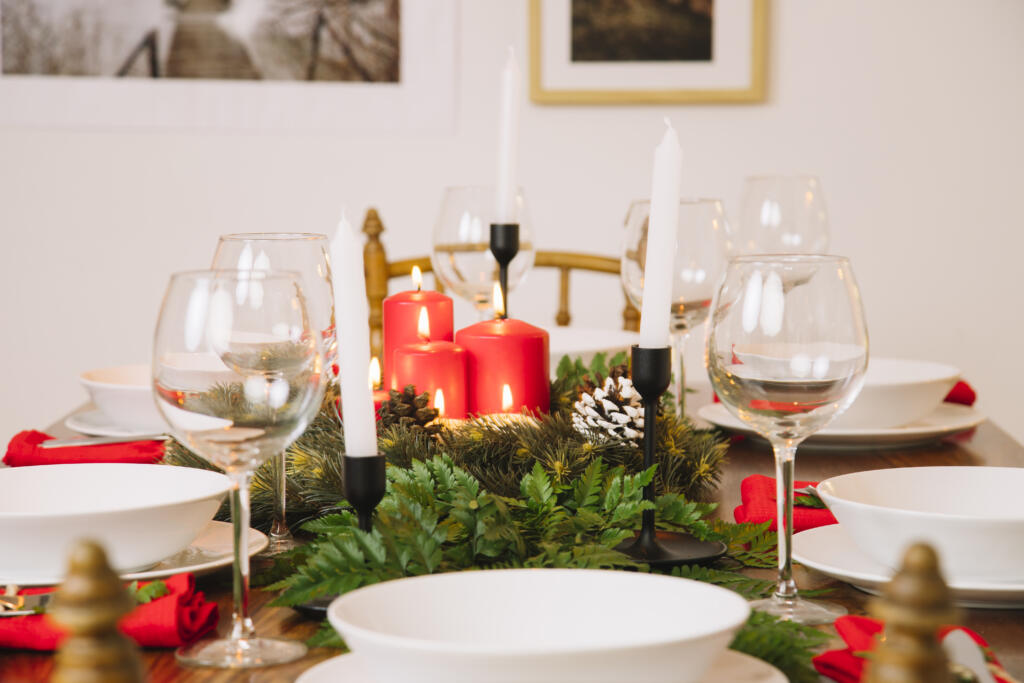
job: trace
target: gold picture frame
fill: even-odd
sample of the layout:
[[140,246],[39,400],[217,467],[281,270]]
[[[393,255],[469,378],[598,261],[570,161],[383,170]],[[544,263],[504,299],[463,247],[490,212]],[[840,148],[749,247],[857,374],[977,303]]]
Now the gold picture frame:
[[768,0],[751,0],[750,71],[749,83],[745,87],[676,89],[639,89],[549,88],[544,86],[542,28],[544,4],[550,0],[530,0],[529,9],[530,88],[531,100],[541,104],[560,104],[577,105],[600,104],[625,105],[636,104],[725,103],[744,104],[764,101],[766,92],[767,31],[768,25]]

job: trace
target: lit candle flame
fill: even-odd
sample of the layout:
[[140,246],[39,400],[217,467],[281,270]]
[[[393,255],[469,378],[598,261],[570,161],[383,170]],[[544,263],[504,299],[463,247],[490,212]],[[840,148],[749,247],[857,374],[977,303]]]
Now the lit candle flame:
[[379,359],[376,357],[372,357],[369,366],[369,384],[371,391],[379,390],[381,386],[381,378],[382,374]]
[[445,403],[443,391],[441,388],[438,388],[435,393],[434,400],[434,407],[438,412],[438,417],[444,417],[445,413]]
[[492,295],[494,311],[497,318],[503,318],[505,315],[505,305],[499,281],[495,282],[493,288],[493,295]]
[[422,291],[422,281],[423,281],[421,269],[417,266],[413,266],[411,274],[412,279],[417,291]]
[[417,332],[420,338],[424,341],[428,341],[430,338],[430,330],[429,315],[426,307],[421,307],[418,320]]
[[504,384],[502,391],[502,412],[510,412],[513,408],[514,402],[509,384]]

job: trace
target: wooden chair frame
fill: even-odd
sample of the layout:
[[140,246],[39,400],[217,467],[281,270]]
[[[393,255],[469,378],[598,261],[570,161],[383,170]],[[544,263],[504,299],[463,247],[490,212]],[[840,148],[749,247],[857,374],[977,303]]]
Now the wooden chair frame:
[[[366,281],[366,288],[370,311],[371,353],[380,357],[382,345],[382,302],[388,295],[388,283],[390,279],[408,276],[414,266],[418,266],[422,272],[433,272],[430,256],[412,258],[389,262],[381,238],[384,228],[376,209],[370,207],[366,214],[362,229],[366,236],[364,248],[364,262]],[[536,251],[534,267],[558,269],[559,273],[559,305],[556,315],[556,325],[567,326],[571,320],[569,305],[570,274],[573,269],[615,275],[620,273],[620,259],[598,255],[559,251]],[[623,329],[635,331],[639,329],[639,312],[625,296],[626,302],[623,311]],[[438,279],[436,287],[443,292],[443,285]]]

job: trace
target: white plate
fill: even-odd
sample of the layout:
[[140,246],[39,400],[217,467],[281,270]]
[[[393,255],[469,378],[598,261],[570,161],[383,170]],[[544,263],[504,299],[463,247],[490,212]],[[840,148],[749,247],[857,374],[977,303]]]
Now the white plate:
[[[229,565],[233,562],[232,524],[227,522],[211,521],[189,547],[163,560],[145,571],[122,574],[121,578],[129,581],[159,579],[185,572],[201,575]],[[250,528],[248,535],[248,548],[250,557],[268,547],[269,539],[262,532]],[[40,577],[36,579],[18,581],[18,586],[44,586],[57,585],[63,581],[63,577]]]
[[[872,594],[878,594],[884,584],[889,581],[893,572],[861,552],[841,526],[836,524],[803,531],[793,536],[793,560],[828,576],[847,582],[859,589]],[[1024,584],[982,584],[972,583],[952,583],[950,587],[955,602],[961,606],[988,609],[1015,609],[1024,608]]]
[[[121,427],[98,409],[79,413],[69,416],[64,423],[68,428],[80,433],[93,436],[127,437],[144,436],[156,433],[152,430],[143,431]],[[166,430],[167,426],[161,426],[156,432]]]
[[[936,410],[923,419],[905,426],[885,429],[842,429],[826,428],[810,436],[805,443],[814,446],[843,446],[874,445],[905,446],[925,443],[975,427],[987,418],[971,407],[950,403],[942,403]],[[750,427],[734,416],[720,403],[712,403],[701,408],[697,413],[701,418],[715,425],[751,436],[758,436]]]
[[[786,677],[777,669],[764,661],[742,653],[728,650],[713,664],[711,669],[702,680],[703,683],[786,683]],[[373,683],[362,661],[357,653],[351,652],[324,661],[312,667],[299,676],[295,683],[335,683],[341,681],[348,683]]]

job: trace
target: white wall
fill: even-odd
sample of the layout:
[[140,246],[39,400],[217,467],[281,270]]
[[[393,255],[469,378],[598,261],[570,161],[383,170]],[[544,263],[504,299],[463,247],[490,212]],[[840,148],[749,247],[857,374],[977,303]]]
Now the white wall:
[[[734,207],[743,175],[767,171],[809,171],[822,176],[833,223],[833,251],[851,255],[867,306],[873,354],[929,358],[958,364],[980,393],[979,408],[1022,440],[1024,424],[1016,389],[1024,375],[1024,355],[1018,352],[1024,321],[1019,295],[1024,236],[1020,199],[1024,186],[1024,4],[1017,0],[775,1],[772,13],[769,101],[755,106],[603,107],[526,107],[523,117],[521,168],[542,247],[617,253],[620,224],[630,200],[648,191],[650,156],[665,115],[673,117],[684,144],[686,194],[722,197]],[[526,54],[526,7],[522,1],[475,0],[462,2],[459,118],[453,138],[345,141],[321,136],[0,129],[0,378],[0,440],[23,428],[41,428],[85,399],[75,379],[81,369],[148,359],[151,332],[167,274],[176,269],[207,266],[217,234],[230,231],[330,230],[343,200],[360,213],[369,204],[380,208],[393,256],[427,253],[442,185],[488,181],[492,175],[496,110],[495,77],[509,41]],[[617,328],[620,299],[615,282],[580,277],[573,292],[577,323]],[[533,275],[516,298],[518,311],[537,321],[551,321],[554,308],[553,280]]]

